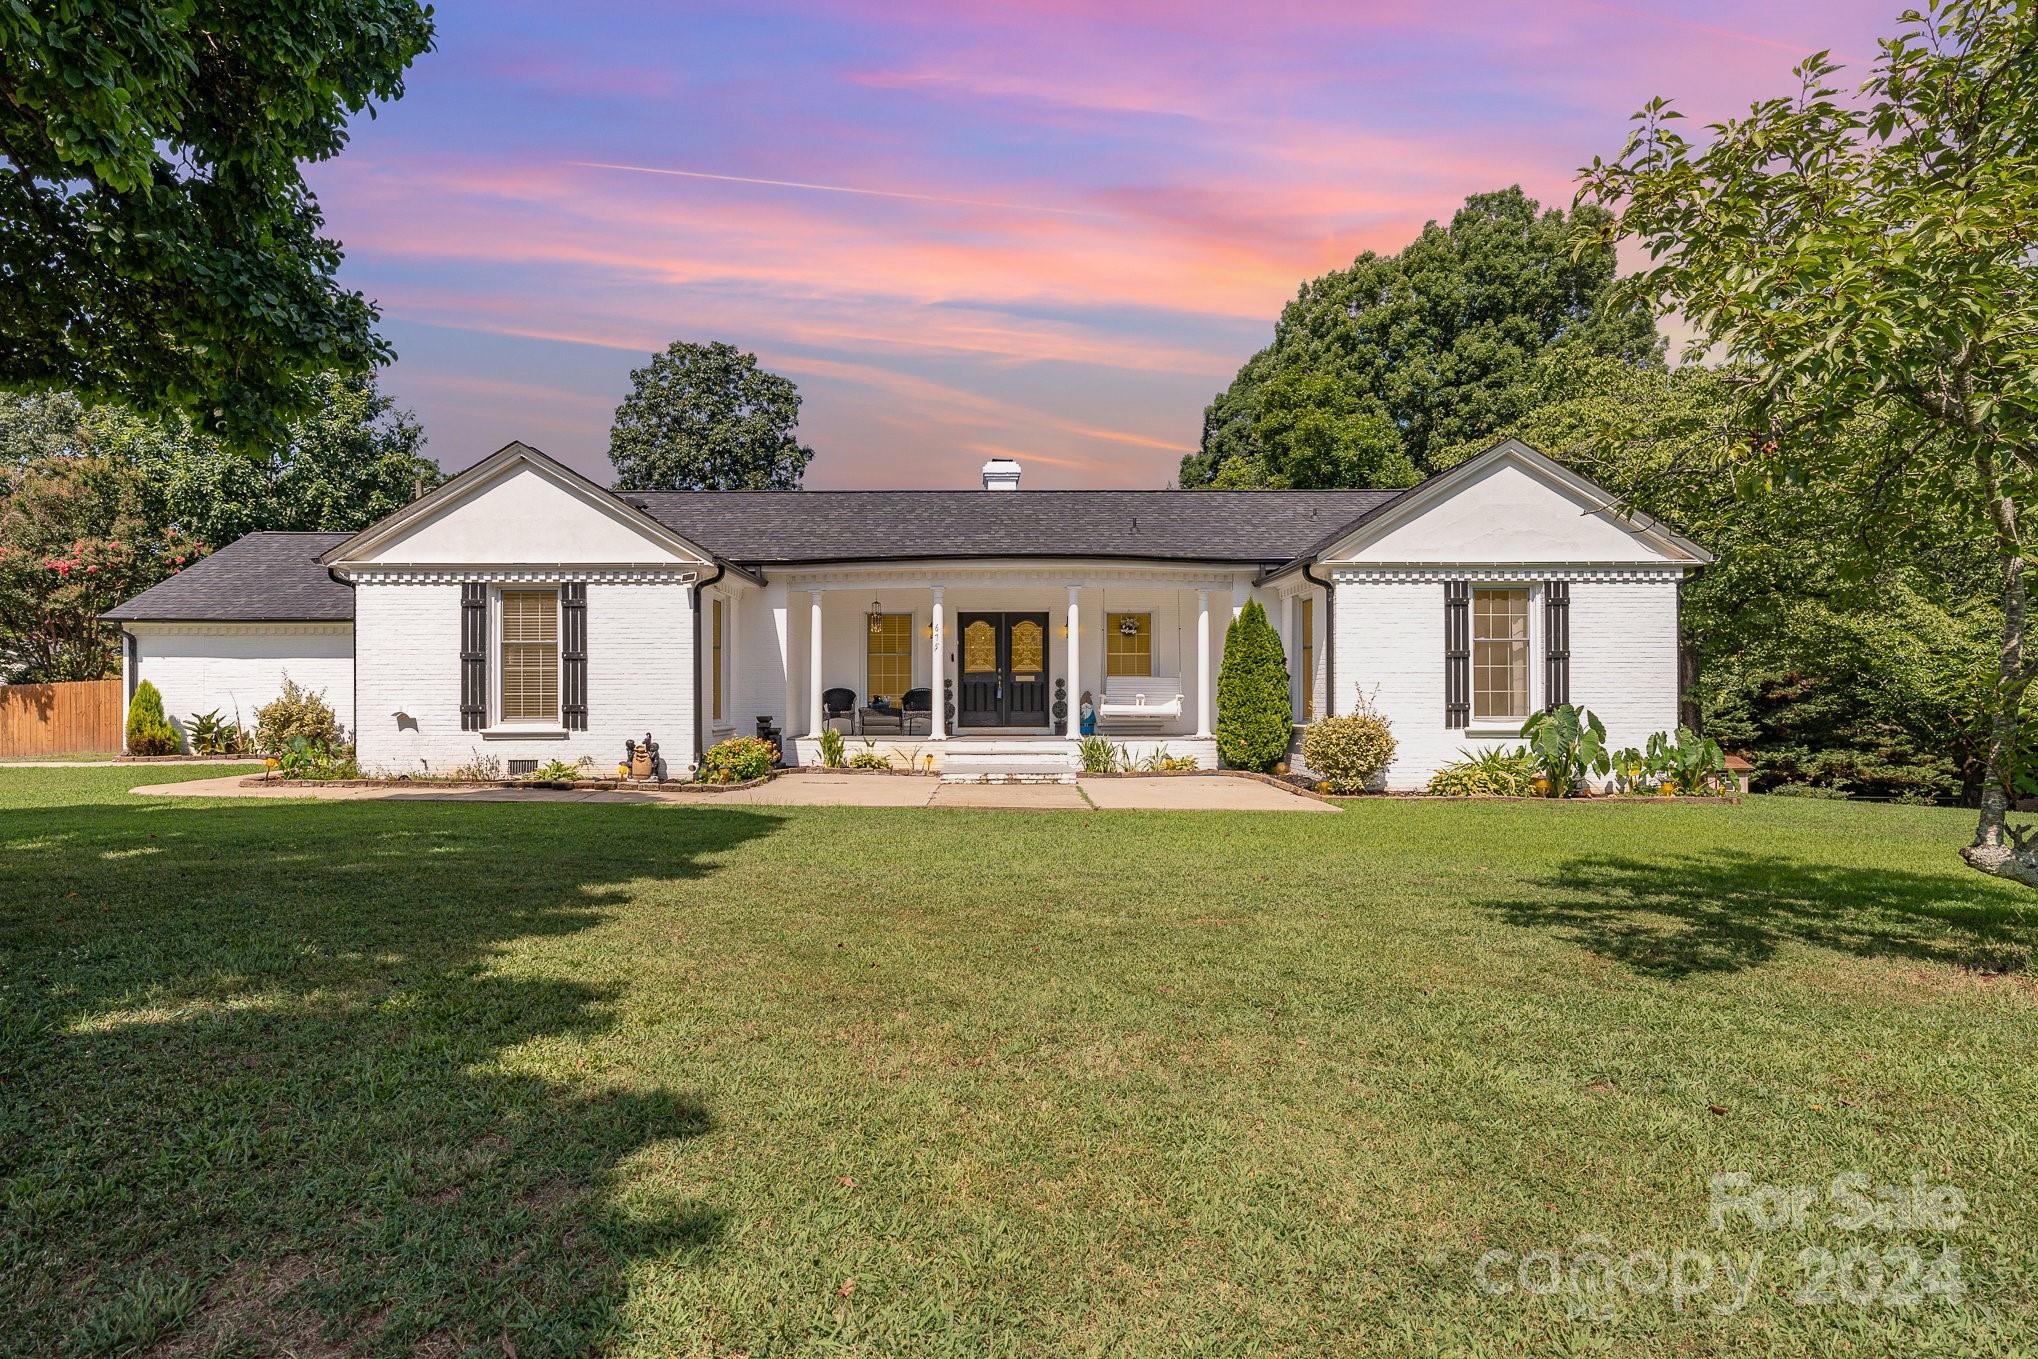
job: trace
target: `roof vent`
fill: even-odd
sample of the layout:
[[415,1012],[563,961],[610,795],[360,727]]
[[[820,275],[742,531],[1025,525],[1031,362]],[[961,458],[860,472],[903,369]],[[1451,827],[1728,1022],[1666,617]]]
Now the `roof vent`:
[[1022,469],[1017,461],[1009,458],[993,458],[982,466],[982,482],[984,490],[1017,490]]

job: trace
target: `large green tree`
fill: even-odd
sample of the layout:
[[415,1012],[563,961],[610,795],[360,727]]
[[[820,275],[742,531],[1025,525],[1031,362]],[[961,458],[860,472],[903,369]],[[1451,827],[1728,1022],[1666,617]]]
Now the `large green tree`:
[[1598,228],[1610,219],[1599,209],[1545,211],[1518,187],[1470,197],[1446,227],[1431,221],[1416,240],[1394,256],[1367,252],[1349,266],[1306,283],[1283,311],[1272,344],[1251,358],[1206,411],[1201,447],[1180,465],[1182,486],[1390,486],[1410,484],[1436,468],[1432,450],[1489,434],[1526,413],[1531,365],[1549,347],[1570,347],[1640,366],[1660,364],[1662,347],[1647,305],[1614,292],[1615,264],[1612,246],[1577,251],[1577,227]]
[[616,410],[609,449],[619,488],[683,490],[797,489],[813,453],[796,438],[801,397],[793,381],[760,368],[756,356],[723,342],[675,342],[632,375],[632,390]]
[[445,478],[437,464],[424,455],[425,434],[414,416],[380,392],[372,376],[332,373],[316,376],[309,385],[314,404],[308,414],[290,423],[280,442],[250,454],[192,432],[181,440],[153,437],[149,431],[128,432],[121,451],[148,475],[159,492],[167,519],[218,546],[255,530],[357,530],[400,508]]
[[276,446],[264,452],[242,452],[194,429],[179,416],[155,421],[114,405],[85,406],[68,392],[0,396],[0,668],[16,679],[95,679],[114,663],[113,631],[97,621],[107,607],[155,583],[209,550],[257,529],[352,530],[365,526],[444,478],[438,466],[422,455],[423,430],[367,377],[327,373],[308,383],[312,413],[292,423]]
[[348,116],[401,96],[406,67],[432,44],[431,9],[408,0],[180,0],[97,3],[92,0],[11,0],[0,4],[0,381],[13,387],[66,389],[162,418],[179,414],[243,447],[278,437],[288,417],[306,411],[304,377],[335,367],[363,372],[388,351],[373,331],[375,308],[334,281],[341,255],[301,174],[301,165],[334,157],[346,142]]
[[[1849,505],[1863,527],[1893,551],[1924,523],[1949,514],[1985,530],[1994,550],[1992,601],[2001,608],[1977,832],[1963,856],[1976,869],[2038,886],[2038,846],[2007,820],[2017,782],[2028,696],[2038,665],[2026,646],[2028,538],[2038,483],[2038,80],[2038,10],[2027,0],[1956,0],[1902,16],[1863,86],[1848,91],[1825,53],[1801,63],[1797,92],[1756,104],[1745,118],[1708,126],[1703,146],[1684,139],[1668,101],[1651,101],[1619,156],[1584,170],[1584,196],[1620,214],[1605,234],[1639,240],[1652,258],[1638,291],[1690,318],[1701,346],[1733,360],[1741,422],[1757,433],[1734,453],[1747,468],[1774,481],[1872,493]],[[1865,416],[1877,422],[1878,438],[1851,438]]]
[[207,551],[207,545],[154,519],[144,477],[133,467],[110,456],[43,456],[12,470],[9,493],[0,502],[0,677],[15,682],[50,682],[93,679],[115,672],[115,631],[98,621],[102,613],[125,598],[160,581]]
[[241,450],[194,429],[182,418],[150,419],[118,406],[85,406],[73,394],[57,392],[0,397],[0,490],[9,472],[39,457],[102,457],[140,473],[145,503],[138,508],[154,522],[175,527],[216,547],[256,530],[357,530],[400,507],[443,480],[442,470],[424,454],[425,434],[414,416],[380,391],[372,375],[326,373],[305,383],[309,413],[291,422],[277,441],[258,450]]

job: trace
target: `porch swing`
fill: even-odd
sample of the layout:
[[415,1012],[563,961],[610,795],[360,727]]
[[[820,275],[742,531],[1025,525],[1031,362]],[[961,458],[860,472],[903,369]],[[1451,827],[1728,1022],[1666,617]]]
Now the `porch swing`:
[[[1184,712],[1185,690],[1180,677],[1140,676],[1112,676],[1107,673],[1097,712],[1100,723],[1146,723],[1178,720]],[[1118,626],[1121,636],[1138,636],[1138,624],[1130,613],[1121,618]],[[1103,611],[1107,621],[1110,617],[1108,590],[1103,592]],[[1151,643],[1149,637],[1149,662],[1151,657]]]

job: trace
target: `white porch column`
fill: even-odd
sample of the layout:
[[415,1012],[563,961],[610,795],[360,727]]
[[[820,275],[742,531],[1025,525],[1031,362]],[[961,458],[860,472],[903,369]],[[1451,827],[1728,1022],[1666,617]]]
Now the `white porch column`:
[[1211,664],[1211,637],[1210,592],[1207,588],[1198,591],[1198,622],[1197,626],[1198,676],[1196,737],[1208,739],[1213,733],[1212,709],[1214,705],[1214,697]]
[[945,622],[944,589],[940,584],[932,587],[930,691],[931,695],[930,740],[946,740],[945,688]]
[[1299,659],[1296,649],[1298,608],[1295,595],[1289,594],[1282,597],[1281,614],[1281,637],[1284,659],[1290,678],[1290,694],[1291,720],[1299,721],[1303,709],[1299,701],[1300,686],[1307,683],[1307,679],[1299,673]]
[[809,737],[818,738],[824,730],[823,704],[824,671],[822,650],[823,632],[823,591],[817,589],[809,591],[810,611],[809,644],[809,691],[808,696],[809,718]]
[[1077,738],[1080,731],[1080,664],[1081,646],[1079,597],[1080,587],[1072,584],[1068,589],[1066,623],[1066,645],[1068,684],[1066,699],[1065,735],[1071,739]]
[[795,724],[797,673],[792,669],[790,644],[793,626],[790,620],[793,601],[791,592],[780,589],[781,602],[774,603],[772,610],[772,625],[782,677],[782,706],[778,709],[781,725],[782,740],[796,734]]

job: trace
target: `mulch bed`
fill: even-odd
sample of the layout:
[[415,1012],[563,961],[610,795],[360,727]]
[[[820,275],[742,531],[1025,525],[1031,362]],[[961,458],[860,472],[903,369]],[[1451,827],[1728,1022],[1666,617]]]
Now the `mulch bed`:
[[189,755],[135,756],[123,754],[115,757],[114,764],[211,764],[215,763],[234,764],[260,763],[263,757],[258,755],[223,755],[205,756]]

